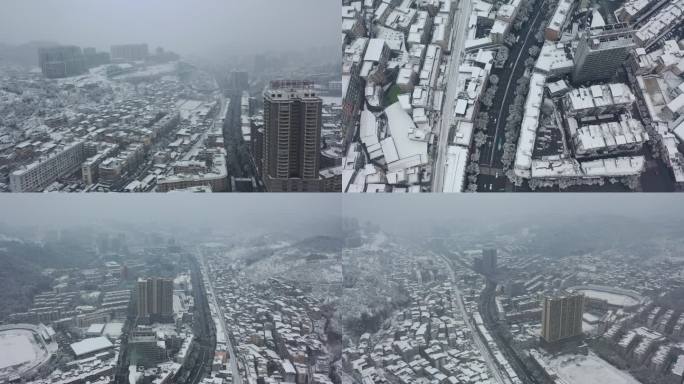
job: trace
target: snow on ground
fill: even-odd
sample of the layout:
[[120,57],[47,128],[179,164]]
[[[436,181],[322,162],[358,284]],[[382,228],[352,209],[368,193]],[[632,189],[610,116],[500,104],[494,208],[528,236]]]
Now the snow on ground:
[[143,375],[141,372],[137,372],[137,366],[135,365],[130,365],[129,368],[129,377],[128,375],[129,380],[129,384],[134,384],[138,383],[141,379]]
[[366,244],[361,248],[367,251],[379,251],[383,249],[385,247],[382,247],[383,243],[387,240],[387,236],[383,233],[379,232],[375,234],[373,240],[368,244]]
[[167,75],[176,72],[176,62],[171,62],[167,63],[149,66],[143,69],[133,72],[120,75],[115,78],[118,80],[124,80],[132,78],[150,76],[154,76]]
[[559,376],[569,384],[640,384],[640,382],[634,378],[628,373],[618,369],[596,355],[590,352],[587,356],[581,355],[561,355],[550,360],[549,364],[558,372]]
[[197,124],[199,119],[198,113],[207,113],[211,108],[211,103],[206,103],[201,101],[193,100],[182,99],[182,100],[177,101],[176,105],[179,110],[182,119],[190,119],[192,124]]
[[582,324],[582,331],[585,333],[591,334],[595,334],[597,330],[597,325],[591,324],[585,321],[583,321]]
[[582,289],[578,291],[582,293],[587,297],[594,299],[602,300],[606,300],[610,305],[623,306],[632,306],[638,304],[637,300],[631,297],[624,295],[602,291]]
[[73,85],[77,87],[83,87],[87,85],[93,85],[97,84],[101,86],[112,86],[112,81],[108,78],[106,70],[106,66],[100,66],[92,69],[89,72],[82,75],[64,78],[56,79],[56,83],[62,86],[67,85]]
[[324,260],[320,261],[297,263],[282,273],[282,276],[290,280],[319,284],[341,284],[343,281],[343,268],[341,264],[335,260]]
[[272,251],[283,249],[289,247],[291,243],[284,241],[274,241],[267,244],[255,246],[250,245],[246,246],[236,245],[225,251],[223,255],[226,260],[234,261],[246,258],[262,250],[274,250]]
[[176,104],[179,110],[182,119],[186,119],[190,118],[193,114],[197,112],[197,110],[202,104],[202,102],[194,100],[179,100]]
[[25,240],[14,237],[8,236],[4,234],[0,233],[0,241],[7,242],[11,242],[24,243],[24,241]]
[[34,340],[32,332],[25,330],[21,330],[13,329],[0,333],[0,370],[9,367],[21,364],[32,362],[38,359],[43,352],[39,346]]
[[265,253],[256,249],[257,253],[254,255],[261,255],[245,269],[250,278],[257,281],[272,277],[278,277],[286,279],[317,284],[342,283],[342,266],[336,259],[334,254],[316,253],[316,254],[303,251],[295,246],[291,248],[277,249],[270,253]]

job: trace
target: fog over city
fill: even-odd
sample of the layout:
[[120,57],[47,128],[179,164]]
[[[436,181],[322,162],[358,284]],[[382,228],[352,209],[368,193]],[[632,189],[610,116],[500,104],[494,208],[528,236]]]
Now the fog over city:
[[161,195],[118,195],[114,194],[60,195],[46,195],[39,199],[29,195],[15,195],[5,197],[2,202],[2,216],[0,226],[8,229],[25,227],[30,228],[36,227],[55,230],[94,225],[100,225],[106,228],[112,225],[134,231],[138,228],[165,231],[181,235],[209,229],[218,234],[250,237],[267,233],[284,233],[297,238],[331,233],[339,228],[339,197],[331,195],[287,196],[283,195],[267,195],[256,204],[254,198],[247,195],[237,195],[229,199],[215,195],[198,196],[179,193]]
[[684,265],[681,203],[672,195],[554,194],[510,194],[472,198],[454,195],[374,196],[331,194],[173,194],[18,194],[0,197],[0,381],[10,378],[18,383],[53,384],[100,378],[99,384],[115,383],[130,384],[168,380],[192,384],[241,383],[384,384],[397,377],[397,383],[456,382],[467,384],[538,384],[557,376],[569,384],[645,384],[680,383],[684,372]]
[[[339,3],[332,0],[262,0],[40,1],[0,2],[0,192],[54,191],[75,192],[164,192],[180,190],[215,192],[341,191],[341,159],[346,149],[342,124],[340,56]],[[301,143],[315,143],[316,150],[303,157],[304,144],[291,148],[289,157],[277,156],[264,146],[275,132],[276,120],[263,114],[273,106],[304,99],[308,117],[300,122],[299,112],[289,117],[292,134],[306,125],[306,138]],[[293,90],[284,99],[281,92],[264,92],[279,89]],[[283,165],[291,171],[286,175],[274,174]]]
[[126,0],[90,1],[86,0],[64,1],[27,0],[23,1],[3,1],[0,5],[0,43],[22,44],[34,41],[47,41],[93,47],[104,50],[115,44],[146,42],[153,48],[159,46],[186,55],[206,56],[218,50],[228,50],[243,54],[251,54],[266,51],[304,50],[314,47],[336,45],[339,40],[339,3],[333,0],[248,0],[206,0],[200,1],[178,0],[152,0],[148,1]]
[[[294,231],[304,228],[303,236],[316,236],[338,227],[342,217],[377,225],[389,233],[415,233],[423,235],[437,228],[486,227],[494,225],[516,223],[521,226],[550,221],[569,224],[589,220],[624,218],[624,224],[658,221],[679,221],[684,211],[676,196],[662,195],[594,194],[524,194],[520,196],[466,195],[455,198],[451,195],[419,196],[381,196],[308,194],[303,196],[293,195],[268,195],[256,197],[240,194],[228,198],[212,195],[190,196],[180,193],[166,195],[92,194],[73,195],[49,194],[37,199],[32,195],[3,196],[1,224],[10,226],[67,227],[95,224],[117,223],[127,225],[144,225],[157,224],[170,228],[213,227],[231,232],[241,229],[240,233]],[[316,225],[323,223],[329,227]]]
[[608,221],[612,218],[618,217],[626,219],[622,224],[635,224],[644,221],[670,221],[681,218],[684,211],[678,197],[659,194],[651,194],[636,196],[624,194],[524,194],[520,196],[464,195],[457,198],[442,194],[424,198],[409,196],[398,197],[346,195],[342,204],[344,217],[351,217],[379,225],[386,231],[405,233],[411,232],[424,233],[438,227],[446,228],[459,227],[488,226],[506,223],[516,223],[521,226],[542,222],[554,221],[560,224],[580,223],[584,220],[597,220],[602,218]]

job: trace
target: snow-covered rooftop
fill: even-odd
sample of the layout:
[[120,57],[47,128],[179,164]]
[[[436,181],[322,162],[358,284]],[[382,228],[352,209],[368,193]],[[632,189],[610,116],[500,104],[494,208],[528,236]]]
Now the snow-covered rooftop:
[[70,346],[76,356],[80,356],[99,351],[111,348],[114,346],[106,337],[100,336],[101,337],[88,338],[72,344]]

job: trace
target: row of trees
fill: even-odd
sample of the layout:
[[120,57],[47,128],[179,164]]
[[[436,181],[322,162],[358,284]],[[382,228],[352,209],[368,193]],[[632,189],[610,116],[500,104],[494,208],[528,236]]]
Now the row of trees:
[[516,81],[516,87],[513,101],[509,107],[508,114],[506,118],[506,123],[504,127],[505,134],[504,151],[501,159],[504,169],[509,169],[514,160],[516,145],[524,112],[524,102],[529,89],[529,75],[526,70],[526,74]]
[[[472,192],[477,190],[477,179],[480,173],[478,162],[480,158],[480,149],[487,141],[486,129],[490,121],[489,109],[493,107],[500,79],[497,75],[493,74],[489,77],[489,86],[480,101],[482,109],[475,121],[475,127],[477,131],[474,137],[476,150],[471,156],[471,162],[466,169],[468,182],[467,191]],[[527,91],[529,76],[525,76],[517,81],[514,103],[510,106],[505,128],[506,132],[506,141],[504,145],[504,166],[509,167],[513,159],[519,124],[522,119],[524,99]],[[497,50],[495,57],[495,66],[503,67],[508,59],[509,53],[507,46],[512,46],[518,41],[515,33],[509,33],[504,38],[504,45]],[[516,16],[512,30],[519,33],[524,24],[529,20],[529,16],[534,10],[534,2],[530,1],[527,6],[521,9]],[[534,58],[528,58],[525,62],[527,70],[534,65]],[[538,56],[540,50],[538,46],[528,52],[534,57]]]
[[480,105],[484,106],[486,110],[492,107],[495,95],[498,89],[498,85],[499,79],[497,75],[493,74],[489,77],[489,86],[485,92],[484,96],[480,99]]
[[561,189],[566,189],[575,186],[601,186],[606,185],[607,182],[613,184],[622,183],[632,190],[636,190],[640,184],[640,179],[638,174],[633,176],[602,178],[579,178],[581,177],[565,178],[556,180],[530,179],[528,183],[529,187],[533,190],[536,190],[537,188],[552,187],[556,185]]
[[503,68],[503,67],[508,59],[509,54],[509,50],[504,44],[497,49],[494,59],[494,66],[498,68]]
[[[503,155],[501,160],[504,171],[511,182],[518,186],[522,185],[523,179],[516,176],[511,169],[514,160],[517,142],[524,111],[525,99],[529,90],[530,73],[541,50],[541,45],[545,42],[543,32],[546,23],[541,22],[537,27],[535,34],[536,44],[527,49],[529,57],[524,60],[525,73],[521,78],[517,79],[513,102],[509,106],[505,127],[505,139],[503,147]],[[476,148],[473,158],[480,158],[479,148],[486,143],[486,136],[485,131],[490,119],[487,111],[494,106],[494,99],[498,88],[499,78],[495,75],[491,75],[489,81],[490,85],[481,100],[481,104],[483,108],[475,122],[475,126],[478,131],[474,137]],[[502,67],[508,58],[508,46],[513,46],[518,40],[516,34],[520,34],[530,17],[535,11],[535,1],[529,1],[526,7],[521,8],[513,22],[512,31],[504,37],[504,45],[497,52],[494,63]],[[467,168],[469,182],[468,191],[476,190],[476,180],[479,173],[479,166]],[[543,0],[541,6],[548,19],[555,10],[557,0]],[[526,41],[519,42],[524,45]]]
[[[504,171],[510,181],[517,186],[522,186],[523,179],[519,177],[512,171],[511,166],[515,158],[516,146],[520,131],[520,127],[524,114],[524,107],[525,99],[529,90],[529,84],[530,74],[535,63],[535,58],[540,54],[540,45],[544,43],[543,35],[544,23],[540,23],[535,34],[536,40],[536,45],[531,46],[528,50],[529,57],[525,59],[524,63],[525,71],[523,76],[516,81],[516,88],[514,94],[514,98],[509,108],[504,129],[505,133],[505,139],[503,147],[502,163]],[[520,31],[523,25],[529,20],[529,16],[534,12],[535,2],[531,1],[522,9],[516,17],[513,27],[513,31]],[[548,6],[549,2],[543,1],[541,7]],[[525,45],[525,40],[521,44]]]

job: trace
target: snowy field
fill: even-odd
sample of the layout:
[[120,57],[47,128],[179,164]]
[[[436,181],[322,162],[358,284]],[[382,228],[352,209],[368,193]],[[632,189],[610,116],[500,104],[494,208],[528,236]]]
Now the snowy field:
[[638,301],[635,299],[626,295],[594,290],[588,289],[583,289],[578,291],[583,293],[586,297],[594,299],[602,300],[606,300],[610,305],[621,306],[632,306],[638,304]]
[[587,356],[579,355],[565,355],[559,356],[549,361],[550,366],[556,370],[561,378],[565,380],[568,384],[640,384],[640,382],[627,373],[616,368],[593,353],[589,353]]
[[172,63],[167,63],[149,66],[141,70],[133,72],[120,75],[115,78],[118,80],[124,80],[138,77],[153,76],[158,76],[175,73],[176,69],[176,62],[170,62]]
[[25,330],[19,330],[15,329],[1,332],[0,333],[0,371],[9,367],[21,364],[32,362],[40,358],[44,353],[39,346],[34,340],[32,332]]

